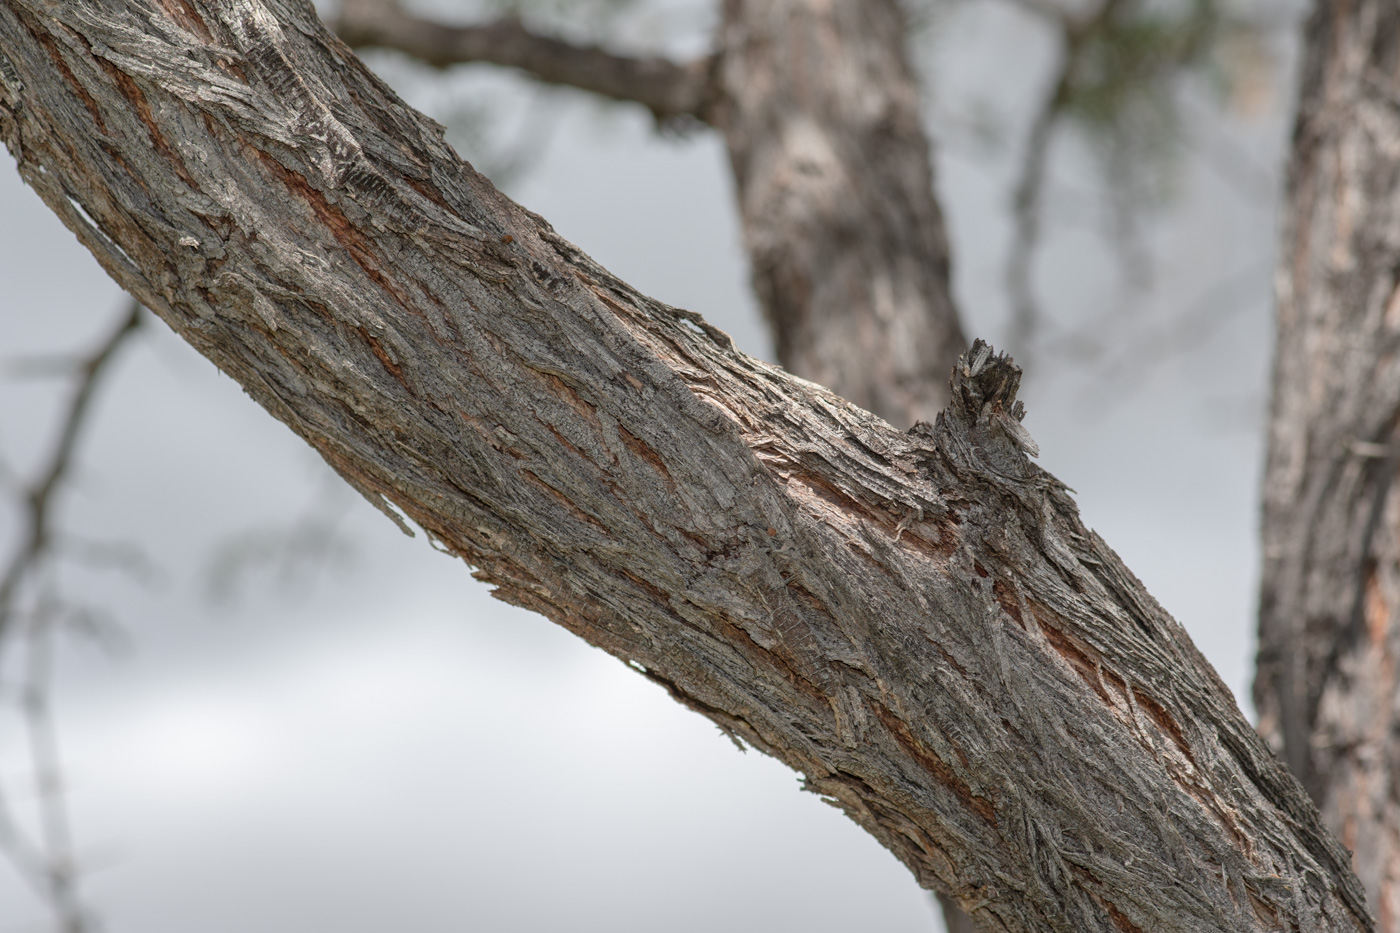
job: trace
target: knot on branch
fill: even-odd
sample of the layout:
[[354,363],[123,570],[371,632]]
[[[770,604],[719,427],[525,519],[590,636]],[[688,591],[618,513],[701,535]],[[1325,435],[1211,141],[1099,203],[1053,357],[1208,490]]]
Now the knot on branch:
[[993,347],[979,338],[961,355],[953,371],[950,382],[951,398],[947,414],[969,426],[986,420],[996,413],[1008,414],[1014,419],[1018,428],[1025,413],[1024,405],[1015,399],[1023,372],[1008,354],[995,352]]
[[1016,399],[1022,372],[1007,353],[997,353],[983,340],[977,339],[960,357],[950,378],[951,397],[948,406],[939,416],[933,430],[921,423],[913,430],[939,439],[945,448],[976,451],[975,460],[1005,477],[1022,479],[1033,469],[1026,458],[1040,455],[1038,446],[1021,423],[1025,415],[1025,406]]

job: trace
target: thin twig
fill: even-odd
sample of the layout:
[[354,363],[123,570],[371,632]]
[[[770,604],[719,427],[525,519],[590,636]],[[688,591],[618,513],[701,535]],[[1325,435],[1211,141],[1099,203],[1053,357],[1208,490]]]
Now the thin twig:
[[28,627],[26,676],[21,700],[35,775],[44,860],[43,882],[46,899],[55,914],[64,933],[86,933],[96,928],[78,892],[78,866],[73,847],[57,731],[52,709],[53,637],[61,608],[51,596],[42,600]]
[[61,422],[57,443],[38,479],[25,493],[25,532],[16,551],[0,576],[0,647],[15,615],[19,588],[33,567],[46,556],[52,539],[51,514],[56,492],[72,466],[73,453],[97,386],[108,365],[122,345],[140,325],[140,305],[133,300],[114,330],[91,355],[81,360],[75,368],[80,380]]
[[[19,703],[28,738],[30,759],[36,781],[39,840],[28,838],[2,792],[0,796],[0,852],[4,853],[53,912],[63,933],[93,933],[98,923],[82,902],[78,884],[79,874],[65,798],[63,772],[52,705],[53,645],[54,631],[66,610],[54,593],[37,592],[23,633],[26,658]],[[74,465],[75,455],[99,383],[123,344],[135,333],[141,322],[140,305],[133,301],[122,312],[120,322],[93,352],[72,362],[69,371],[78,378],[73,394],[61,417],[53,449],[33,483],[19,486],[23,527],[17,547],[0,574],[0,652],[17,637],[16,622],[22,617],[21,602],[49,567],[55,553],[53,519],[57,498]]]
[[1068,105],[1080,55],[1095,32],[1111,20],[1123,4],[1123,0],[1105,0],[1097,10],[1086,18],[1073,18],[1044,4],[1031,4],[1059,27],[1062,48],[1060,62],[1051,84],[1051,89],[1032,121],[1013,197],[1013,239],[1008,253],[1006,277],[1011,313],[1007,344],[1024,369],[1030,365],[1041,317],[1035,297],[1032,276],[1035,255],[1040,239],[1045,172],[1054,128]]
[[1061,338],[1051,352],[1073,353],[1079,357],[1082,371],[1093,374],[1085,395],[1102,412],[1125,402],[1143,386],[1160,365],[1204,346],[1241,314],[1259,306],[1256,300],[1266,298],[1270,261],[1262,260],[1220,277],[1203,290],[1186,308],[1137,337],[1122,335],[1115,342],[1123,346],[1110,357],[1104,351],[1104,335],[1112,326],[1112,315],[1107,315]]
[[327,470],[322,488],[298,517],[286,525],[276,524],[251,528],[230,537],[216,547],[206,570],[206,587],[209,597],[216,602],[231,602],[239,597],[246,581],[254,572],[274,570],[274,580],[284,592],[290,593],[295,585],[308,583],[317,571],[330,571],[353,560],[354,551],[338,533],[338,526],[346,516],[345,486],[338,477]]

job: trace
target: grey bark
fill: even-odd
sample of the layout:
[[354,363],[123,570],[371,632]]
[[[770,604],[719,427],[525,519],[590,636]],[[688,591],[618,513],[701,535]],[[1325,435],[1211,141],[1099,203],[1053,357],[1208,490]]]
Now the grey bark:
[[784,761],[906,863],[922,886],[952,896],[986,929],[1017,931],[1371,930],[1358,882],[1299,785],[1273,757],[1183,631],[1080,518],[1063,486],[1029,461],[1015,366],[978,343],[955,370],[951,403],[935,424],[904,433],[825,390],[745,356],[695,315],[649,300],[613,277],[455,158],[436,125],[407,108],[296,0],[130,0],[126,3],[0,0],[0,133],[25,178],[122,285],[213,361],[391,517],[406,514],[506,600],[540,612],[629,663],[740,740]]
[[930,148],[920,120],[918,86],[905,54],[903,14],[894,0],[828,3],[815,0],[726,0],[714,54],[682,65],[654,58],[632,58],[539,36],[514,21],[463,27],[430,22],[381,0],[351,0],[343,8],[337,29],[352,44],[396,48],[436,65],[476,61],[510,65],[543,80],[646,105],[662,121],[686,115],[721,131],[729,152],[754,287],[770,327],[779,361],[791,372],[827,387],[901,427],[932,418],[946,401],[946,374],[966,344],[951,295],[947,236],[933,188]]
[[1382,931],[1400,931],[1400,738],[1396,662],[1400,655],[1400,488],[1393,482],[1400,467],[1400,134],[1400,9],[1392,2],[1364,0],[1353,3],[1319,3],[1307,27],[1307,49],[1288,185],[1288,216],[1277,283],[1278,331],[1263,508],[1264,567],[1259,620],[1259,662],[1254,690],[1263,732],[1287,760],[1317,801],[1326,822],[1351,851]]

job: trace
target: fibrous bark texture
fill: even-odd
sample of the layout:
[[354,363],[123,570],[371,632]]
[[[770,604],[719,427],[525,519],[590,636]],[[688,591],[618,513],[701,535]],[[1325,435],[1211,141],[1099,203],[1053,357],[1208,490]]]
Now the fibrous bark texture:
[[779,361],[790,371],[828,388],[901,427],[933,418],[946,401],[946,374],[966,344],[950,292],[947,237],[933,188],[930,148],[920,120],[918,87],[906,57],[903,14],[893,0],[728,0],[713,54],[682,65],[655,58],[632,58],[539,36],[512,20],[480,26],[448,26],[413,15],[389,0],[347,0],[337,28],[351,44],[395,48],[439,66],[455,62],[491,62],[519,68],[536,78],[647,106],[662,121],[686,116],[720,130],[728,146],[755,291],[770,327]]
[[1278,332],[1263,509],[1264,560],[1256,698],[1263,731],[1315,797],[1328,825],[1351,851],[1382,930],[1400,932],[1400,735],[1396,665],[1400,655],[1400,487],[1393,482],[1400,465],[1400,128],[1400,6],[1383,0],[1319,4],[1307,27],[1307,50],[1288,186],[1288,216],[1277,286]]
[[309,443],[358,490],[392,516],[404,513],[509,601],[541,612],[637,668],[736,738],[784,761],[903,860],[923,886],[952,895],[984,929],[1018,931],[1370,930],[1359,884],[1301,788],[1266,748],[1187,637],[1097,536],[1083,526],[1063,485],[1031,463],[1014,364],[979,343],[958,363],[948,409],[907,434],[820,388],[743,355],[695,315],[649,300],[613,277],[455,158],[436,125],[407,108],[296,0],[0,0],[0,133],[26,179],[122,284]]

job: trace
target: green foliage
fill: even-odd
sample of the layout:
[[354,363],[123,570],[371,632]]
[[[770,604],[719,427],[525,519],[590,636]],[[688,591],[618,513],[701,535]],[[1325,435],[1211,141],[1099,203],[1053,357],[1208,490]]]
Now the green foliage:
[[1089,127],[1111,128],[1140,108],[1161,111],[1163,98],[1170,98],[1170,79],[1201,68],[1208,60],[1212,42],[1222,22],[1215,0],[1192,0],[1185,10],[1164,10],[1145,4],[1117,4],[1107,15],[1089,25],[1082,34],[1071,36],[1075,46],[1063,101],[1066,111]]
[[1237,81],[1248,79],[1245,69],[1261,67],[1262,57],[1240,54],[1245,48],[1258,48],[1261,27],[1229,13],[1219,0],[1182,0],[1178,2],[1116,2],[1108,0],[1097,14],[1067,32],[1066,68],[1053,105],[1103,160],[1109,182],[1120,199],[1145,207],[1160,206],[1171,197],[1181,154],[1188,148],[1180,101],[1184,81],[1193,80],[1223,101]]

